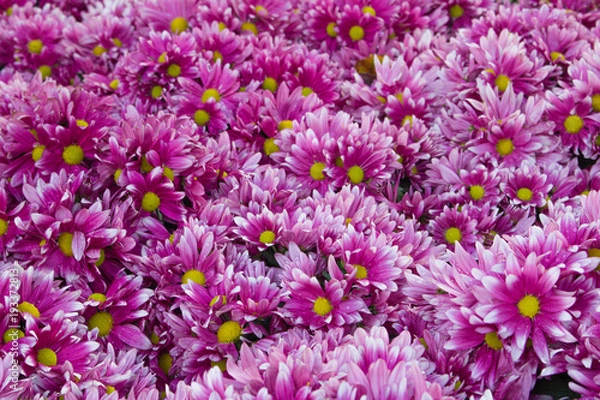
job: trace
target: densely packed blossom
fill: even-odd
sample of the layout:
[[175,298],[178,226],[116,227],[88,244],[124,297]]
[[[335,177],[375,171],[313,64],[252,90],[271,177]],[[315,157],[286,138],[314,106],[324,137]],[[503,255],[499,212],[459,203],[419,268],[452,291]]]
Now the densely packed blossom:
[[47,0],[0,0],[0,399],[173,399],[457,399],[600,398],[600,26],[597,0]]

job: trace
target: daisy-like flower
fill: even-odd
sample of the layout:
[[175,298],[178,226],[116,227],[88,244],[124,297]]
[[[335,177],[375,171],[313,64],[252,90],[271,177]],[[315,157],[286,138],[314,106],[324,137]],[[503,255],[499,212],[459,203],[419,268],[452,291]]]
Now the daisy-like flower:
[[126,188],[133,196],[137,207],[141,210],[150,213],[158,210],[161,214],[174,221],[181,221],[186,212],[185,208],[180,203],[184,196],[184,193],[175,191],[171,180],[164,175],[164,170],[160,167],[155,167],[150,173],[145,176],[135,171],[127,170],[128,184]]
[[276,214],[264,207],[259,213],[248,212],[244,217],[235,217],[234,222],[237,227],[232,230],[243,240],[252,245],[252,250],[262,251],[277,244],[281,239],[282,232],[287,228],[288,213],[284,210],[282,214]]
[[575,93],[565,90],[560,97],[550,91],[545,94],[549,104],[546,111],[549,120],[554,122],[563,146],[568,149],[572,149],[575,154],[593,154],[592,150],[598,129],[600,125],[600,115],[593,111],[590,97],[579,101],[574,97]]
[[53,317],[50,323],[41,328],[35,327],[29,332],[36,339],[35,344],[26,352],[23,369],[27,376],[31,376],[34,392],[50,390],[54,391],[59,389],[64,383],[65,378],[61,372],[65,365],[69,365],[74,374],[80,375],[92,367],[96,358],[94,353],[99,347],[99,343],[84,335],[78,335],[80,322],[65,319],[63,312],[59,311]]
[[513,360],[518,360],[524,352],[527,339],[531,339],[535,353],[543,363],[549,364],[548,340],[570,343],[577,341],[562,323],[572,320],[572,315],[567,311],[575,302],[573,294],[556,289],[556,284],[560,276],[560,267],[554,267],[546,269],[539,265],[535,254],[530,254],[524,262],[520,263],[514,255],[507,254],[505,275],[494,274],[482,277],[483,288],[474,287],[474,293],[481,304],[474,309],[486,324],[495,324],[498,328],[498,339],[510,342],[510,352]]
[[364,41],[368,43],[375,41],[378,35],[380,35],[384,24],[383,20],[369,13],[363,12],[359,6],[345,5],[344,9],[341,11],[337,28],[340,39],[348,46],[357,47],[360,42]]
[[317,4],[310,4],[310,7],[306,14],[306,19],[305,40],[318,46],[324,43],[327,49],[334,50],[339,46],[337,41],[338,33],[337,23],[339,10],[338,6],[334,0],[326,0]]
[[366,306],[362,300],[358,298],[348,297],[349,288],[344,281],[339,281],[335,279],[326,282],[323,288],[317,278],[306,275],[299,268],[292,271],[294,280],[283,283],[290,294],[290,298],[286,300],[282,311],[284,315],[296,324],[301,324],[309,327],[314,330],[327,325],[336,326],[342,326],[359,322],[361,318],[358,311],[365,311]]
[[451,208],[444,206],[443,211],[429,224],[432,236],[440,243],[444,244],[451,248],[458,242],[464,248],[471,249],[478,240],[477,221],[470,216],[467,210],[464,209],[460,211],[458,206]]
[[199,28],[194,28],[192,33],[196,40],[199,49],[203,51],[204,58],[208,61],[217,62],[219,59],[223,65],[237,65],[241,64],[248,59],[252,52],[253,48],[251,43],[229,29],[222,29],[222,21],[214,21],[210,23],[203,20]]
[[89,331],[94,332],[102,343],[112,343],[117,349],[126,348],[134,348],[142,350],[149,350],[152,346],[150,340],[136,324],[142,318],[149,314],[143,308],[144,304],[149,300],[153,293],[152,289],[142,288],[142,278],[129,275],[122,275],[114,280],[105,293],[93,293],[89,295],[86,302],[87,308],[84,313]]
[[198,25],[197,15],[199,4],[198,0],[177,0],[169,4],[159,0],[149,0],[143,2],[139,15],[138,26],[145,29],[151,28],[158,32],[163,31],[168,31],[174,34],[179,34]]
[[546,204],[546,198],[552,188],[551,184],[547,183],[547,179],[546,175],[541,173],[538,167],[534,167],[525,163],[523,163],[519,169],[512,171],[502,171],[507,175],[504,182],[500,184],[500,188],[509,198],[512,203],[518,205],[528,207],[532,206],[541,207]]

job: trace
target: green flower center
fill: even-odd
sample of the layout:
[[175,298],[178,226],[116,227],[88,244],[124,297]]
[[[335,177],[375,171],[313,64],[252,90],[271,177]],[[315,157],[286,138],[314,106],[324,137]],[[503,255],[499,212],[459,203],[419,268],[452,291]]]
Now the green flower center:
[[483,198],[485,194],[485,189],[480,185],[474,185],[469,188],[469,192],[470,196],[473,200],[479,200]]
[[353,184],[357,184],[361,183],[364,179],[364,170],[359,166],[356,165],[349,168],[347,174],[350,180]]
[[314,92],[311,87],[303,87],[301,92],[304,97],[306,97]]
[[84,157],[84,152],[82,148],[76,144],[65,147],[62,154],[62,157],[65,162],[70,165],[78,165],[83,161]]
[[320,162],[316,162],[311,166],[310,171],[310,175],[313,179],[317,181],[321,181],[325,179],[323,172],[326,167],[325,163]]
[[456,4],[449,9],[449,13],[451,17],[451,18],[456,19],[462,17],[464,14],[464,9],[460,5]]
[[335,28],[336,28],[336,24],[335,22],[331,22],[327,24],[326,30],[327,34],[332,38],[334,38],[338,35]]
[[38,363],[51,367],[57,365],[57,356],[55,352],[49,348],[43,348],[38,351],[37,355],[37,359]]
[[52,74],[52,68],[48,65],[43,65],[38,68],[39,72],[40,71],[42,78],[47,78],[51,76]]
[[142,207],[145,211],[152,212],[159,208],[161,203],[160,199],[155,193],[151,192],[147,192],[144,196],[142,200]]
[[349,34],[350,38],[355,42],[363,39],[365,35],[364,29],[360,26],[356,25],[350,28]]
[[99,333],[99,337],[104,337],[108,335],[111,331],[113,327],[114,321],[112,316],[109,312],[102,311],[93,315],[90,319],[88,323],[89,330],[94,330],[92,329],[98,328]]
[[73,238],[73,234],[69,232],[64,232],[59,235],[58,240],[58,244],[60,249],[64,255],[68,257],[72,257],[73,255],[72,244]]
[[206,125],[209,121],[210,119],[210,115],[207,111],[203,110],[197,110],[194,115],[194,121],[195,121],[197,125],[202,126]]
[[496,147],[497,153],[501,156],[506,156],[511,154],[514,150],[514,145],[511,139],[502,139],[497,142]]
[[275,139],[273,138],[267,138],[264,143],[263,146],[264,151],[267,156],[269,156],[274,153],[279,151],[280,150],[279,146],[275,143]]
[[35,161],[33,162],[40,160],[44,152],[46,147],[43,145],[39,145],[39,144],[35,146],[32,151],[32,159]]
[[488,346],[494,350],[499,350],[503,348],[503,344],[498,336],[497,332],[490,332],[485,335],[485,342]]
[[540,303],[537,297],[530,295],[526,295],[518,302],[517,307],[521,315],[526,317],[533,318],[539,313],[540,309]]
[[564,127],[567,132],[571,134],[576,134],[580,132],[584,125],[582,118],[576,115],[572,115],[568,117],[567,117],[564,122]]
[[153,86],[150,93],[152,98],[154,99],[158,99],[162,94],[163,89],[161,86],[157,85],[155,86]]
[[167,70],[167,74],[172,77],[175,78],[181,75],[181,68],[179,65],[175,64],[170,64]]
[[275,232],[274,232],[270,230],[266,230],[261,233],[259,237],[259,241],[264,244],[273,243],[276,238]]
[[369,14],[373,16],[374,18],[376,15],[376,11],[373,7],[369,6],[365,6],[362,8],[362,12],[365,14]]
[[27,302],[23,302],[18,305],[17,309],[22,313],[28,313],[32,315],[32,316],[36,318],[40,318],[40,312],[37,308],[36,306],[31,303]]
[[359,264],[354,264],[354,268],[357,270],[356,275],[355,275],[357,279],[363,279],[367,278],[368,274],[368,273],[367,269],[363,266]]
[[195,269],[191,269],[186,272],[182,277],[182,284],[185,284],[191,281],[203,286],[206,282],[206,278],[204,273]]
[[275,92],[277,91],[278,85],[277,81],[274,78],[270,77],[266,77],[263,82],[262,88],[266,90],[268,90],[274,93]]
[[40,54],[44,46],[42,41],[38,39],[34,39],[30,41],[29,40],[27,47],[29,52],[35,54]]
[[4,219],[0,218],[0,236],[1,236],[5,235],[8,230],[8,222]]
[[333,308],[331,302],[327,299],[323,297],[318,297],[315,301],[313,306],[313,310],[317,315],[324,316],[330,313],[331,312]]
[[600,112],[600,94],[594,94],[592,97],[592,109],[596,112]]
[[509,77],[503,74],[499,74],[495,80],[495,83],[498,88],[499,92],[504,92],[507,88],[510,81]]
[[528,188],[520,188],[517,192],[517,197],[522,201],[527,201],[531,200],[533,192]]
[[92,51],[95,56],[98,57],[107,52],[107,49],[100,45],[96,45]]
[[24,337],[25,335],[23,331],[19,329],[12,328],[8,328],[5,332],[3,336],[3,340],[4,344],[17,340]]
[[101,303],[105,302],[107,298],[106,297],[104,294],[100,293],[94,293],[89,296],[88,295],[88,300],[92,300]]
[[172,33],[180,33],[188,29],[188,21],[183,17],[176,17],[171,21],[170,28]]
[[217,338],[219,343],[232,343],[238,341],[241,336],[242,330],[241,326],[238,322],[234,321],[227,321],[222,324],[219,328],[217,332]]
[[158,359],[158,364],[161,369],[164,373],[167,376],[171,368],[173,362],[172,357],[168,352],[161,354]]
[[445,231],[444,237],[449,244],[454,244],[462,239],[462,235],[461,230],[455,227],[451,227]]
[[203,103],[206,103],[209,99],[213,98],[217,103],[220,99],[220,95],[217,89],[211,88],[205,91],[201,99]]

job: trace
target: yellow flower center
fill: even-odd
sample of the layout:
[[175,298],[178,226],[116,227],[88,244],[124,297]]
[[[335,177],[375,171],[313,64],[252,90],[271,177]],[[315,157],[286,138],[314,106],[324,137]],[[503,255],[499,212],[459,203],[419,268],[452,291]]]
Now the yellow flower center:
[[38,68],[39,72],[40,71],[42,78],[47,78],[51,76],[52,74],[52,69],[50,66],[46,65],[43,65]]
[[142,172],[147,173],[151,171],[152,171],[153,167],[149,162],[147,159],[147,158],[144,154],[141,158],[141,168]]
[[122,47],[123,43],[122,42],[119,38],[112,38],[112,40],[116,47]]
[[349,34],[350,38],[354,41],[358,41],[363,39],[365,34],[364,30],[361,26],[357,25],[354,26],[350,28]]
[[78,127],[85,128],[89,126],[89,124],[86,120],[82,119],[77,119],[76,122],[76,124]]
[[565,60],[565,58],[563,54],[561,52],[553,51],[550,55],[553,62],[556,62],[558,59]]
[[167,74],[172,77],[175,78],[181,75],[181,68],[179,65],[175,64],[170,64],[167,70]]
[[369,14],[375,17],[376,15],[376,11],[373,7],[369,6],[365,6],[362,8],[362,12],[365,14]]
[[88,295],[88,300],[92,300],[101,303],[105,302],[107,298],[106,297],[104,294],[100,293],[94,293],[89,296]]
[[155,345],[159,343],[160,339],[160,337],[154,332],[152,332],[150,336],[150,340],[153,345]]
[[485,189],[480,185],[474,185],[469,188],[469,192],[470,196],[473,200],[479,200],[483,198],[485,194]]
[[241,26],[241,30],[244,31],[253,33],[254,35],[258,35],[258,31],[256,26],[254,23],[250,22],[244,22]]
[[282,120],[278,125],[278,130],[281,131],[284,129],[292,129],[293,127],[293,122],[290,120]]
[[266,230],[261,233],[259,237],[259,241],[264,244],[273,243],[276,238],[276,236],[274,232],[270,230]]
[[227,25],[223,22],[218,22],[218,27],[219,31],[222,31],[227,28]]
[[499,74],[495,80],[495,83],[498,88],[499,92],[503,92],[507,89],[509,82],[510,84],[510,80],[508,76],[503,74]]
[[161,64],[166,62],[166,57],[167,53],[165,52],[164,52],[158,57],[157,61]]
[[172,356],[167,352],[162,354],[161,354],[158,359],[158,364],[161,369],[164,373],[167,376],[172,366],[172,361],[173,363]]
[[42,41],[38,39],[34,39],[34,40],[29,41],[27,47],[29,52],[35,54],[40,54],[43,48],[43,43]]
[[355,264],[354,267],[357,271],[355,276],[356,276],[357,279],[363,279],[367,278],[368,274],[368,273],[367,269],[363,266],[359,264]]
[[217,367],[223,372],[227,371],[226,370],[226,366],[227,360],[225,359],[223,359],[219,361],[211,361],[211,367]]
[[105,253],[104,249],[100,249],[100,255],[98,259],[95,263],[96,266],[100,266],[104,263],[105,259]]
[[576,115],[572,115],[568,117],[567,117],[564,122],[564,127],[568,133],[572,134],[576,134],[580,132],[584,125],[582,118]]
[[517,306],[520,314],[526,317],[533,318],[539,313],[540,309],[540,304],[539,299],[532,295],[526,295],[518,302]]
[[21,302],[17,307],[18,310],[22,313],[28,313],[32,315],[32,316],[36,318],[40,318],[40,313],[36,306],[31,303],[27,302]]
[[3,341],[5,344],[24,337],[25,335],[23,331],[19,329],[12,328],[8,328],[5,332],[3,336]]
[[314,92],[310,87],[303,87],[302,91],[302,95],[305,97],[306,97]]
[[310,174],[313,179],[319,181],[321,181],[325,179],[323,172],[326,167],[325,163],[320,162],[316,162],[311,166],[310,170]]
[[169,179],[169,180],[174,181],[174,176],[175,178],[174,171],[170,168],[165,166],[164,168],[163,166],[163,175]]
[[106,385],[106,394],[110,394],[114,393],[116,389],[115,390],[114,386]]
[[600,257],[600,249],[598,248],[591,248],[589,249],[588,249],[587,253],[589,257]]
[[211,88],[205,91],[201,99],[203,103],[206,103],[209,99],[213,98],[217,103],[220,99],[220,95],[217,89]]
[[38,351],[37,355],[37,359],[38,363],[51,367],[56,365],[58,360],[57,361],[57,356],[55,352],[49,348],[43,348]]
[[63,160],[70,165],[78,165],[83,161],[84,157],[84,152],[82,148],[78,145],[73,144],[64,148],[62,155]]
[[172,33],[180,33],[188,29],[188,21],[183,17],[176,17],[171,21],[170,28]]
[[8,230],[8,222],[4,219],[0,218],[0,236],[1,236],[5,235]]
[[460,5],[456,4],[449,9],[449,13],[452,18],[455,19],[462,17],[464,14],[464,10]]
[[160,198],[153,192],[147,192],[144,196],[142,200],[142,207],[145,211],[152,212],[159,208],[161,203]]
[[517,192],[517,197],[522,201],[527,201],[531,200],[533,192],[528,188],[520,188]]
[[274,153],[280,150],[279,146],[275,143],[275,139],[273,138],[267,138],[264,143],[263,146],[264,151],[267,156],[269,156]]
[[92,51],[94,55],[98,57],[105,53],[107,50],[107,49],[100,45],[96,45]]
[[326,30],[327,34],[332,38],[334,38],[338,35],[335,28],[336,28],[336,24],[335,22],[331,22],[327,24]]
[[219,328],[217,332],[217,338],[219,343],[232,343],[237,341],[240,339],[242,331],[241,325],[235,321],[227,321],[222,324]]
[[364,179],[364,170],[359,166],[356,165],[349,168],[347,174],[350,180],[353,184],[357,184],[361,183]]
[[150,92],[152,98],[155,99],[159,98],[162,94],[163,89],[161,86],[157,85],[153,87],[152,86],[151,92],[151,94]]
[[514,150],[514,145],[511,139],[502,139],[498,141],[496,145],[496,149],[499,155],[502,156],[510,155]]
[[69,232],[64,232],[59,235],[58,240],[58,244],[60,249],[65,256],[72,257],[73,255],[72,244],[73,238],[73,234]]
[[324,316],[328,314],[332,311],[333,307],[330,301],[327,299],[323,297],[318,297],[315,301],[313,306],[313,310],[317,315]]
[[218,301],[221,301],[221,304],[226,306],[227,302],[226,296],[224,296],[218,295],[214,297],[209,304],[210,307],[214,306]]
[[117,79],[115,79],[110,82],[109,87],[114,90],[116,90],[118,88],[120,81]]
[[202,126],[206,125],[209,121],[210,119],[210,115],[207,111],[203,110],[197,110],[194,114],[194,121],[195,121],[197,125]]
[[265,16],[268,16],[268,11],[265,7],[261,5],[257,5],[255,8],[257,14],[261,14]]
[[264,81],[262,87],[263,89],[268,90],[274,93],[277,89],[278,88],[278,84],[276,80],[275,79],[271,77],[267,77]]
[[596,112],[600,112],[600,94],[594,94],[592,97],[592,109]]
[[119,168],[115,170],[114,175],[114,179],[116,183],[120,177],[122,173],[122,169],[120,168]]
[[213,52],[213,61],[222,60],[223,60],[223,56],[222,53],[216,50],[214,51]]
[[451,227],[445,231],[445,235],[444,236],[446,240],[450,245],[454,244],[462,239],[462,235],[461,230],[455,227]]
[[114,321],[112,316],[109,312],[102,311],[93,315],[90,319],[88,323],[89,330],[94,330],[92,329],[98,328],[99,332],[99,337],[104,337],[108,335],[111,331],[113,327]]
[[410,127],[412,128],[413,120],[413,116],[411,115],[406,115],[401,122],[401,126],[404,126],[408,121]]
[[485,342],[488,346],[494,350],[499,350],[503,348],[503,344],[498,336],[497,332],[490,332],[485,335]]
[[203,286],[206,282],[206,278],[204,273],[195,269],[191,269],[186,272],[182,277],[182,284],[186,284],[190,282],[191,281],[198,284]]

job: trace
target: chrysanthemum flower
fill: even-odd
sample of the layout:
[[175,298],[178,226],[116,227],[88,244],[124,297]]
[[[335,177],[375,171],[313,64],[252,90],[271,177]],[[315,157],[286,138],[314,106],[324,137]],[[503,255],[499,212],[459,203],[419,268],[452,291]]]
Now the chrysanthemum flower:
[[314,43],[315,46],[320,46],[323,42],[329,50],[335,50],[338,46],[337,38],[339,34],[337,24],[339,9],[335,0],[326,0],[318,4],[311,4],[306,16],[306,22],[307,28],[305,32],[305,39],[310,43]]
[[552,187],[546,180],[546,175],[541,173],[538,167],[533,167],[524,162],[519,169],[510,172],[506,171],[507,177],[504,182],[500,184],[500,188],[509,198],[512,203],[526,207],[532,206],[541,207],[546,203],[546,198]]
[[161,214],[174,221],[180,221],[186,213],[185,209],[180,203],[184,196],[182,192],[175,191],[171,180],[164,175],[164,170],[160,167],[155,167],[150,173],[145,176],[135,171],[127,171],[128,184],[126,188],[134,197],[136,204],[140,211],[151,213],[158,210]]
[[222,29],[222,21],[214,21],[209,24],[204,19],[198,28],[194,28],[192,32],[198,45],[199,49],[203,51],[204,58],[208,61],[216,62],[220,59],[223,66],[229,64],[234,65],[242,64],[251,55],[253,48],[250,42],[228,29]]
[[86,318],[89,331],[95,331],[99,340],[105,343],[110,342],[117,348],[134,348],[142,350],[146,350],[152,347],[150,340],[142,330],[134,323],[149,314],[142,308],[153,293],[152,289],[142,288],[142,278],[129,275],[124,275],[115,279],[105,293],[94,293],[88,296],[87,303],[87,308],[84,314]]
[[333,280],[327,281],[323,288],[315,276],[310,277],[297,268],[292,271],[294,280],[283,282],[291,297],[286,301],[282,313],[295,324],[302,324],[313,329],[317,329],[327,325],[342,326],[360,321],[359,311],[363,311],[367,308],[360,298],[349,297],[349,289],[344,281]]
[[560,267],[554,267],[547,269],[538,265],[536,254],[530,254],[524,262],[520,263],[514,255],[508,254],[506,261],[506,270],[504,275],[493,274],[482,278],[483,288],[475,288],[474,294],[481,303],[474,311],[488,324],[497,324],[499,338],[510,342],[510,352],[513,360],[519,359],[525,349],[527,339],[531,339],[534,351],[542,362],[549,364],[548,340],[570,343],[576,340],[563,324],[573,318],[567,310],[576,302],[573,294],[556,289],[555,285],[560,276]]
[[139,20],[137,25],[145,28],[149,27],[157,31],[168,31],[174,34],[179,34],[198,25],[197,14],[199,4],[198,0],[177,0],[169,5],[162,1],[156,0],[149,0],[144,2],[138,15]]
[[464,248],[471,248],[478,241],[477,230],[476,232],[477,221],[470,216],[467,210],[463,210],[459,211],[458,205],[451,209],[445,206],[441,212],[430,224],[432,235],[439,243],[444,244],[452,248],[458,242]]
[[357,47],[359,42],[364,41],[369,42],[373,42],[380,33],[384,25],[383,20],[369,13],[363,12],[359,6],[345,5],[339,17],[338,28],[339,37],[347,46]]

